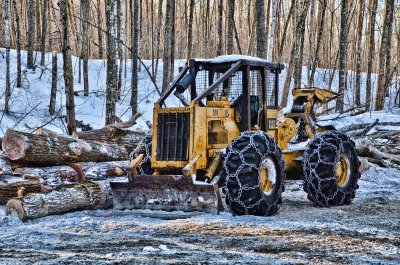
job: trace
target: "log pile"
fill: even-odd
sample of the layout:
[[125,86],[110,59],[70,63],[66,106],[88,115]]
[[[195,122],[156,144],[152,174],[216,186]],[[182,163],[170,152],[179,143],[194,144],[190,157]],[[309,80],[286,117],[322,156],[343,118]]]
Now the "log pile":
[[[112,197],[109,182],[111,178],[127,176],[130,170],[128,161],[129,153],[127,149],[133,149],[145,134],[144,132],[134,132],[125,128],[127,123],[123,123],[88,132],[83,132],[78,134],[79,139],[55,133],[41,128],[35,133],[29,133],[11,130],[7,130],[2,139],[0,154],[0,204],[6,204],[6,213],[16,212],[22,221],[38,218],[48,215],[87,209],[104,209],[112,206]],[[132,121],[128,121],[128,125],[132,125]]]
[[360,157],[363,157],[370,163],[376,164],[382,167],[395,167],[400,169],[400,122],[380,122],[378,119],[371,123],[359,124],[353,124],[345,127],[339,130],[340,131],[347,134],[355,141],[357,150]]

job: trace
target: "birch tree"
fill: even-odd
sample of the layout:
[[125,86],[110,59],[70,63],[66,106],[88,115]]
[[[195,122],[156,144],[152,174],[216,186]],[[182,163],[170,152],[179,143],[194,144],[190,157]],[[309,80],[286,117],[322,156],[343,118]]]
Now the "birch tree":
[[62,32],[61,31],[62,43],[63,67],[66,98],[67,126],[69,134],[72,135],[76,133],[75,110],[74,96],[73,77],[71,51],[68,28],[69,30],[68,15],[68,6],[66,2],[68,0],[60,0],[59,3],[61,24]]
[[[338,93],[344,93],[346,86],[346,72],[345,72],[348,42],[347,37],[347,0],[341,0],[341,21],[340,25],[339,56],[339,86]],[[337,99],[336,106],[336,112],[343,112],[344,108],[344,104],[343,95]]]

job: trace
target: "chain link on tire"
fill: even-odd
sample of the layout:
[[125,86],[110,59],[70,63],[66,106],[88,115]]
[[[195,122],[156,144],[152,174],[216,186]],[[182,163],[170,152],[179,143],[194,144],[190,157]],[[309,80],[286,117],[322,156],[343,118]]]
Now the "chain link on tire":
[[[226,203],[230,208],[232,213],[236,215],[242,215],[246,214],[263,216],[275,214],[282,204],[282,199],[281,194],[284,190],[285,166],[281,151],[278,147],[274,139],[262,131],[245,131],[225,149],[223,160],[223,184],[222,189],[226,196]],[[272,161],[276,170],[275,183],[271,190],[267,193],[263,192],[260,176],[260,167],[265,159]]]
[[[358,170],[360,163],[355,148],[354,142],[347,136],[336,131],[326,131],[315,136],[309,144],[308,148],[304,153],[302,162],[304,183],[304,189],[308,195],[308,199],[316,205],[323,206],[334,206],[350,204],[355,195],[358,186],[357,182],[361,175]],[[338,181],[336,174],[337,167],[343,157],[349,163],[347,176],[345,181]]]
[[154,173],[154,172],[151,167],[151,157],[152,141],[152,137],[151,135],[147,135],[146,137],[141,140],[137,146],[130,155],[130,160],[131,160],[135,159],[138,155],[143,154],[143,159],[139,164],[136,171],[136,174],[141,175],[150,175]]

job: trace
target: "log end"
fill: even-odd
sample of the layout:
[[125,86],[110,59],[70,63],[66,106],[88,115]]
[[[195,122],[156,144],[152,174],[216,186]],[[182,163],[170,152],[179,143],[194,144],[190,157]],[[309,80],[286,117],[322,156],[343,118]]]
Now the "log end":
[[17,199],[10,199],[7,203],[5,209],[6,216],[10,215],[14,211],[17,213],[18,217],[21,221],[25,221],[27,220],[27,216],[23,207],[22,201]]
[[23,135],[19,134],[16,132],[12,130],[7,130],[3,138],[2,143],[2,148],[4,153],[9,159],[13,160],[17,160],[24,156],[25,154],[25,141]]

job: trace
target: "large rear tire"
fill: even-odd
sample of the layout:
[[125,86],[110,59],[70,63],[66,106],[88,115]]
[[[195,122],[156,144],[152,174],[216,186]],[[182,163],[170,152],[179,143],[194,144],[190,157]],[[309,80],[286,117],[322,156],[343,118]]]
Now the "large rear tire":
[[152,141],[152,137],[150,134],[141,140],[137,146],[130,155],[130,160],[134,159],[141,154],[143,154],[143,159],[139,164],[136,170],[136,174],[141,175],[151,175],[155,172],[154,171],[151,167],[151,159]]
[[231,211],[234,215],[256,215],[263,216],[275,214],[282,204],[282,199],[281,195],[284,190],[285,166],[281,151],[277,146],[275,140],[266,133],[261,131],[245,131],[228,146],[224,155],[223,166],[223,178],[224,180],[223,191],[226,195],[226,202]]
[[355,148],[354,142],[347,135],[334,131],[326,131],[317,135],[310,143],[308,149],[304,152],[302,164],[303,169],[304,189],[308,195],[308,199],[312,201],[314,205],[323,206],[334,206],[350,204],[355,195],[358,186],[357,182],[361,175],[358,170],[360,163]]

